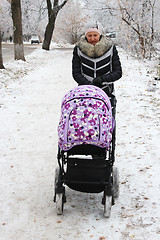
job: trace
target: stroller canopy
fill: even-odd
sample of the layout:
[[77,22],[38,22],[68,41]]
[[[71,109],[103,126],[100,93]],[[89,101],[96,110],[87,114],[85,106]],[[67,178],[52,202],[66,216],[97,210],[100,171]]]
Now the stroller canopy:
[[62,101],[61,110],[61,114],[60,121],[58,127],[59,146],[62,150],[66,151],[77,145],[88,144],[94,145],[100,147],[109,149],[112,136],[113,126],[112,117],[112,113],[111,104],[109,99],[105,92],[99,88],[91,85],[82,85],[84,86],[79,86],[69,91],[64,97]]

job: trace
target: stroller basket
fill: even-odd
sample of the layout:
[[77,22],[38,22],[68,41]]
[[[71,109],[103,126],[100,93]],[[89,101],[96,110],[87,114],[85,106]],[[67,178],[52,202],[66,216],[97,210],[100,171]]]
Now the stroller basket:
[[66,182],[66,183],[70,188],[83,192],[91,192],[95,193],[101,192],[105,189],[106,181],[106,176],[108,176],[107,167],[107,161],[103,160],[99,160],[85,159],[70,158],[67,165],[67,172],[65,176]]

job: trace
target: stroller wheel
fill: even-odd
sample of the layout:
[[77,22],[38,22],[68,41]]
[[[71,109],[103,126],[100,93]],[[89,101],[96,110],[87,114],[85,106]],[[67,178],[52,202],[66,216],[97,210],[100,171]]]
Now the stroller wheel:
[[63,213],[64,203],[66,202],[65,193],[65,189],[62,185],[61,181],[60,180],[60,170],[58,166],[55,170],[55,174],[54,189],[54,201],[56,204],[56,211],[57,215],[62,215]]
[[111,213],[112,200],[112,196],[105,196],[104,211],[104,217],[109,218]]
[[62,215],[63,213],[63,208],[64,204],[63,197],[63,193],[58,193],[60,194],[56,194],[56,211],[57,215]]
[[113,167],[113,198],[118,198],[119,194],[119,172],[117,167]]
[[[60,172],[59,167],[56,167],[55,172],[54,186],[54,199],[56,195],[56,191],[58,184],[58,182],[60,178]],[[55,202],[55,201],[54,200],[54,202]]]

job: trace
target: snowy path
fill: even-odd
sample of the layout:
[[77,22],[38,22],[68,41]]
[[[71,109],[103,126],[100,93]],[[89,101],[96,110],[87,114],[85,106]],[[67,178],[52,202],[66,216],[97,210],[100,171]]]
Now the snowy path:
[[[116,83],[117,107],[117,130],[116,165],[119,169],[120,175],[120,196],[113,207],[111,217],[107,219],[103,217],[103,205],[101,204],[102,194],[85,194],[66,189],[67,200],[63,216],[56,216],[55,211],[55,206],[53,202],[53,190],[54,170],[57,164],[57,128],[60,112],[61,99],[67,91],[76,85],[71,76],[71,65],[72,51],[63,51],[53,50],[49,52],[38,50],[27,58],[27,62],[12,63],[11,68],[6,71],[0,72],[0,79],[3,86],[0,90],[0,117],[1,121],[0,132],[1,137],[0,148],[0,171],[1,181],[0,190],[1,194],[0,201],[0,240],[69,240],[73,239],[80,240],[97,240],[101,239],[112,240],[145,240],[149,239],[156,240],[160,239],[160,185],[159,180],[160,160],[159,138],[160,134],[159,123],[160,115],[159,93],[156,86],[152,86],[151,75],[147,73],[147,64],[142,63],[127,56],[123,51],[119,51],[123,68],[123,78]],[[14,66],[19,69],[14,71]]]

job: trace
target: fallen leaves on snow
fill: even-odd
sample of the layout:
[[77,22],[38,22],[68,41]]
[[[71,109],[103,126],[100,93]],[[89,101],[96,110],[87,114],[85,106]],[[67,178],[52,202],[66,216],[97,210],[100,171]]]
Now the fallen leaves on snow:
[[128,218],[133,217],[133,215],[123,214],[120,216],[123,218]]

